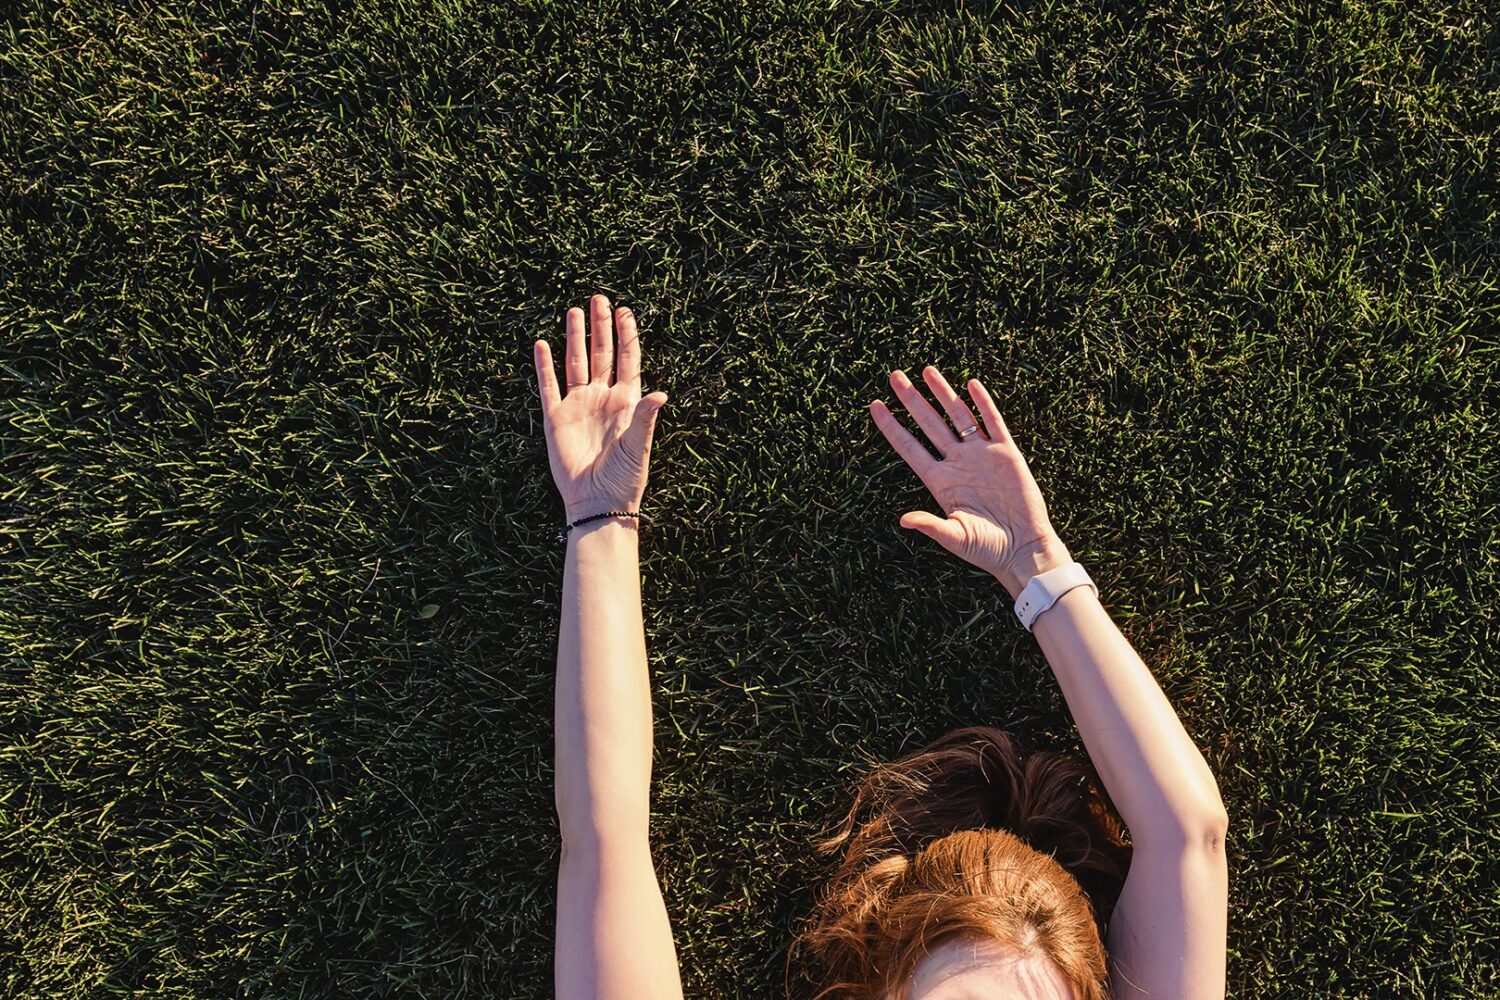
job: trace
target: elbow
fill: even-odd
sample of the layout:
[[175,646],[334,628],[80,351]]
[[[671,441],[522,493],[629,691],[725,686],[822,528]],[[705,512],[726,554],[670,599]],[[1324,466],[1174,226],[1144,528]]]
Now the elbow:
[[1205,848],[1217,854],[1223,854],[1229,826],[1229,819],[1226,808],[1219,802],[1203,816],[1196,825],[1195,838]]
[[591,830],[576,828],[562,832],[559,862],[560,871],[597,871],[609,846],[609,842]]
[[1210,854],[1223,855],[1229,825],[1229,817],[1217,784],[1211,774],[1204,773],[1202,782],[1184,797],[1182,803],[1184,807],[1180,813],[1181,835],[1185,846],[1204,850]]
[[1211,799],[1193,812],[1182,824],[1181,836],[1186,846],[1194,846],[1214,854],[1223,854],[1229,826],[1229,817],[1227,811],[1218,795],[1214,794]]
[[[1146,841],[1168,847],[1175,852],[1189,852],[1223,856],[1229,824],[1228,813],[1216,796],[1213,801],[1177,810],[1162,822],[1141,829],[1136,842]],[[1132,826],[1132,835],[1137,832]]]
[[612,802],[609,808],[601,808],[598,802],[591,808],[558,809],[562,856],[564,860],[587,866],[597,864],[600,858],[606,855],[637,850],[648,846],[649,819],[645,809]]

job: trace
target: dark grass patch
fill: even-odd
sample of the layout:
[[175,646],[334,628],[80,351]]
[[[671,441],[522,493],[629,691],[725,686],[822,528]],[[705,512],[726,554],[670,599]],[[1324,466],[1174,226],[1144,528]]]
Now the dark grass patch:
[[654,843],[689,991],[702,996],[772,995],[821,868],[809,844],[861,760],[892,757],[960,724],[1000,723],[1045,746],[1080,745],[1044,663],[991,581],[895,526],[901,511],[932,504],[867,421],[892,366],[982,376],[997,394],[1065,533],[1210,759],[1233,817],[1230,986],[1233,996],[1477,996],[1495,990],[1495,553],[1497,34],[1485,5],[1357,5],[1315,16],[1270,4],[962,8],[940,4],[615,6],[112,4],[15,6],[0,19],[0,984],[5,996],[548,996],[557,835],[551,801],[551,691],[561,553],[527,347],[595,289],[634,305],[644,326],[648,386],[671,394],[657,440],[643,555],[657,725]]

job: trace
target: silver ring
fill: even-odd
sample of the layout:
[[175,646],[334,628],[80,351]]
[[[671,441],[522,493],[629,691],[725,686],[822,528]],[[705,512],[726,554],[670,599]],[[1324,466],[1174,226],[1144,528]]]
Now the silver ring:
[[588,382],[579,382],[575,383],[571,382],[566,383],[566,388],[571,388],[579,386],[588,384]]
[[971,425],[958,433],[961,440],[966,440],[969,435],[977,432],[978,428],[978,424],[971,424]]

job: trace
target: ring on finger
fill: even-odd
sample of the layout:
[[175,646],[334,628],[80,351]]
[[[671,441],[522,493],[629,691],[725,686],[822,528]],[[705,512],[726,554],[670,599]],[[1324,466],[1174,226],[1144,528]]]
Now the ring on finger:
[[978,433],[978,424],[971,424],[970,426],[958,432],[960,440],[967,440],[970,435]]

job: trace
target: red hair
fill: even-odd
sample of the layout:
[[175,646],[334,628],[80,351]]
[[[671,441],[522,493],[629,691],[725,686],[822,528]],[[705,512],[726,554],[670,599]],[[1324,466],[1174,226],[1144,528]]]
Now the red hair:
[[819,850],[843,855],[817,903],[810,927],[796,941],[813,961],[818,1000],[904,1000],[907,984],[921,958],[941,941],[959,934],[996,940],[1025,955],[1045,954],[1063,973],[1081,1000],[1102,1000],[1109,994],[1103,937],[1131,859],[1120,825],[1088,764],[1071,756],[1052,752],[1021,753],[1007,733],[987,726],[952,731],[923,749],[867,773],[857,784],[850,809]]

